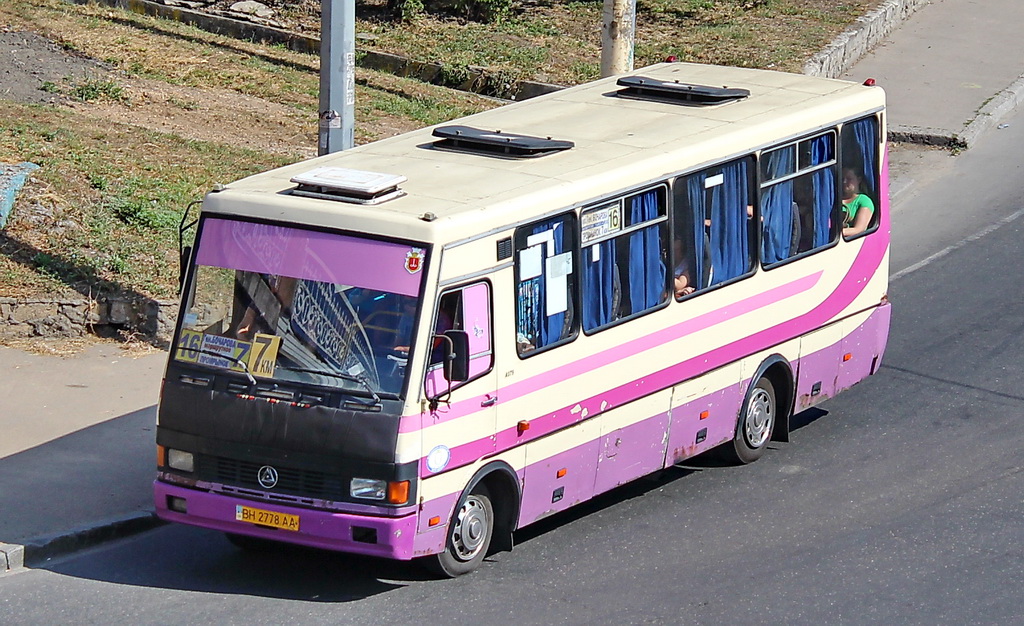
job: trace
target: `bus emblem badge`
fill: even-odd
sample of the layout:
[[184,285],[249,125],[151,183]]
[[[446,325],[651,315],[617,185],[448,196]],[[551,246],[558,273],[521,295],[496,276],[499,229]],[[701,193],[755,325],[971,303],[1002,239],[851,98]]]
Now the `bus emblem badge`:
[[267,489],[271,489],[276,486],[279,478],[277,470],[270,466],[263,466],[258,471],[257,477],[260,485]]
[[407,253],[405,264],[405,269],[411,274],[417,273],[421,268],[424,255],[423,254],[423,250],[418,248],[414,248]]

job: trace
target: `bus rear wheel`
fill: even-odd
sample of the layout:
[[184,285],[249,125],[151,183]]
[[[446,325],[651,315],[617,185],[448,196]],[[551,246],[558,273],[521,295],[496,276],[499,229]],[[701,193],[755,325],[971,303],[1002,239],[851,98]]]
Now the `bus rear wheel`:
[[494,512],[488,492],[483,486],[477,486],[461,503],[449,525],[445,551],[433,556],[428,563],[437,573],[453,578],[470,572],[477,568],[488,553],[494,530]]
[[777,398],[774,387],[768,378],[762,377],[753,385],[739,417],[735,435],[731,445],[726,450],[729,460],[742,464],[754,462],[763,455],[770,440],[776,420],[777,408]]

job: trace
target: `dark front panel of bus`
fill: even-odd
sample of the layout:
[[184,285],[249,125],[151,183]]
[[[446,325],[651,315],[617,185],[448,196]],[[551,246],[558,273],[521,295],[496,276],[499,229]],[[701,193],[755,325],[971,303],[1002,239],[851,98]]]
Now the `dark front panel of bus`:
[[228,390],[227,385],[238,381],[234,376],[203,373],[202,378],[212,380],[207,387],[181,382],[180,378],[194,375],[172,366],[167,378],[159,411],[158,445],[194,453],[196,460],[195,479],[213,483],[258,488],[257,469],[264,465],[273,465],[281,475],[282,482],[279,489],[298,496],[335,501],[350,501],[347,482],[353,477],[395,480],[416,479],[416,462],[398,466],[395,461],[398,428],[403,402],[383,399],[377,412],[352,408],[350,404],[361,399],[341,394],[314,392],[324,400],[322,404],[303,408],[281,401],[273,402],[263,398],[247,399],[237,392]]

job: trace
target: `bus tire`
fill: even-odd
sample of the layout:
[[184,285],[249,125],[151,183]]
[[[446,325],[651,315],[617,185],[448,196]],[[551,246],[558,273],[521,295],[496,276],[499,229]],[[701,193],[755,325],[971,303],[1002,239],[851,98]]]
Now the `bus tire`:
[[487,555],[494,532],[495,518],[493,508],[487,488],[478,484],[461,502],[449,525],[445,550],[431,557],[427,563],[436,573],[452,578],[468,573],[476,569]]
[[761,377],[750,390],[738,418],[736,432],[731,445],[726,447],[727,458],[739,464],[747,464],[758,460],[764,453],[771,439],[777,416],[778,406],[776,393],[772,382],[766,377]]

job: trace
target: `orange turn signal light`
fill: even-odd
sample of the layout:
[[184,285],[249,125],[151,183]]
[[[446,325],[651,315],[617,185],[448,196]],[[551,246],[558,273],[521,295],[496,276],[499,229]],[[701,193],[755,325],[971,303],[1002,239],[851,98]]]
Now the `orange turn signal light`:
[[709,412],[710,411],[706,410],[700,413],[699,418],[701,420],[707,419],[709,416]]
[[438,525],[442,519],[438,516],[433,516],[435,517],[431,517],[428,521],[428,526],[432,527]]
[[557,478],[561,478],[565,476],[567,472],[567,468],[562,468],[558,470],[557,469],[556,476]]
[[166,448],[161,445],[157,445],[157,467],[161,468],[166,466]]
[[520,420],[517,425],[517,431],[520,436],[524,432],[530,429],[530,423],[525,420]]
[[843,362],[846,362],[852,359],[852,353],[845,353],[843,357]]
[[388,483],[387,492],[387,502],[393,504],[403,504],[407,502],[409,497],[409,490],[410,486],[409,481],[392,481]]

